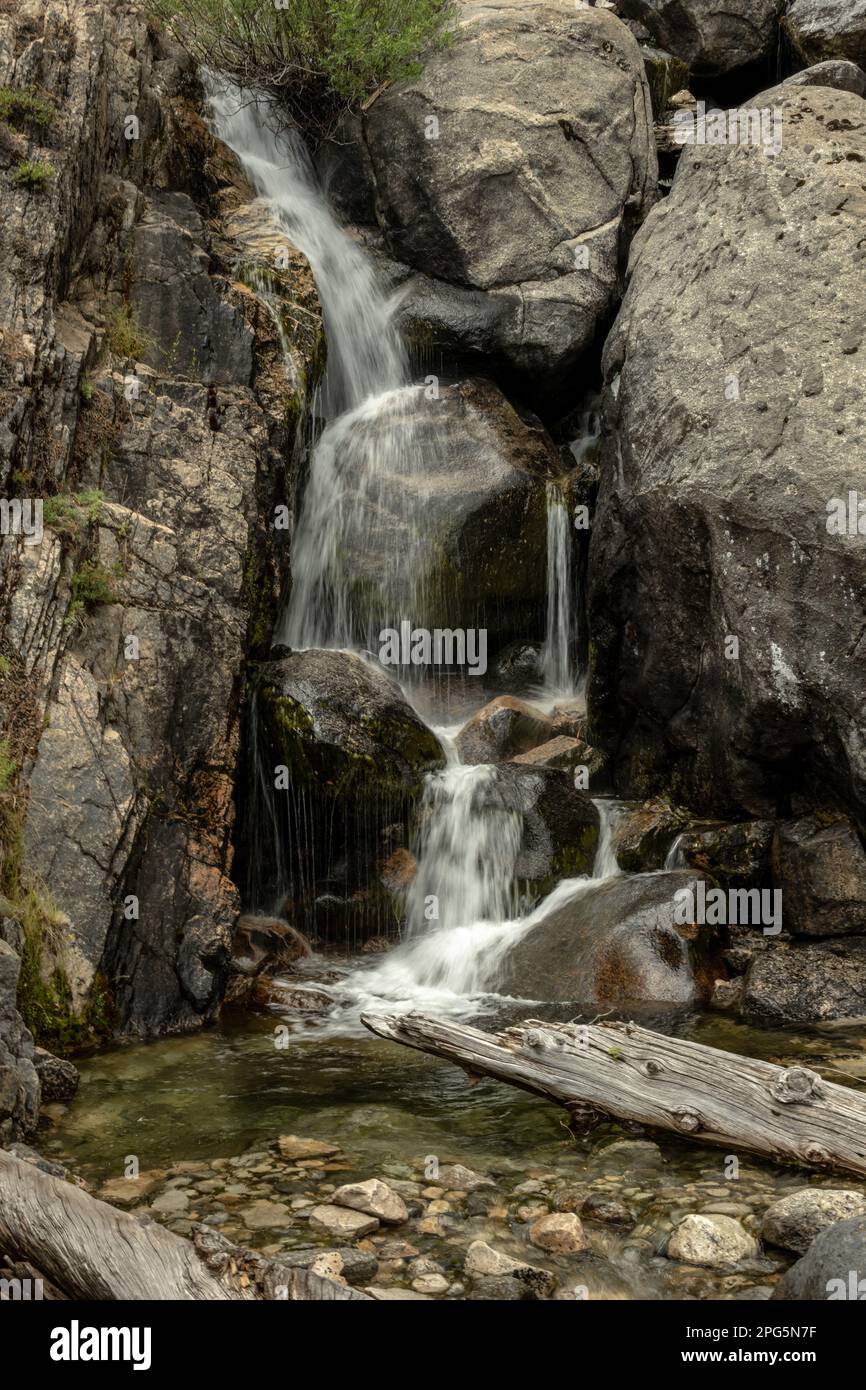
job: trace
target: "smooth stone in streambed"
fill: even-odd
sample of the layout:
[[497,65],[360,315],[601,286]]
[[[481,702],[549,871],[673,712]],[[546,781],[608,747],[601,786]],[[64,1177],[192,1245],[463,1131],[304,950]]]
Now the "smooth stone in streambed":
[[161,1170],[140,1172],[136,1178],[119,1177],[107,1180],[99,1189],[97,1195],[102,1200],[120,1206],[131,1206],[151,1193],[165,1175]]
[[539,1295],[530,1285],[513,1276],[502,1275],[498,1276],[479,1276],[474,1278],[466,1298],[471,1301],[526,1301],[538,1299]]
[[287,1205],[266,1200],[257,1200],[247,1208],[242,1210],[239,1214],[245,1225],[252,1230],[262,1230],[287,1224],[292,1216]]
[[189,1196],[179,1189],[172,1189],[161,1194],[151,1203],[150,1210],[159,1214],[179,1214],[185,1212],[189,1206]]
[[340,1152],[339,1146],[334,1145],[311,1138],[293,1135],[285,1135],[279,1137],[277,1141],[279,1152],[283,1158],[295,1160],[305,1158],[324,1158],[332,1156]]
[[333,1204],[368,1214],[387,1224],[399,1224],[407,1220],[409,1215],[405,1202],[397,1193],[381,1180],[373,1178],[363,1182],[347,1184],[338,1188],[333,1194]]
[[416,1292],[434,1296],[444,1294],[448,1288],[448,1279],[439,1273],[431,1273],[418,1276],[412,1280],[412,1287]]
[[367,1251],[354,1247],[343,1247],[330,1251],[322,1251],[320,1247],[311,1247],[302,1249],[284,1252],[279,1255],[277,1262],[289,1268],[301,1268],[308,1269],[322,1254],[339,1257],[341,1277],[354,1286],[360,1286],[369,1282],[375,1277],[378,1266],[378,1258]]
[[[612,1225],[631,1226],[635,1224],[635,1214],[624,1204],[603,1193],[590,1193],[585,1200],[580,1208],[580,1214],[587,1219]],[[556,1197],[553,1202],[556,1206]]]
[[437,1183],[444,1190],[455,1190],[471,1192],[483,1187],[496,1188],[493,1180],[486,1176],[457,1163],[442,1165],[438,1170]]
[[761,1230],[763,1241],[781,1248],[803,1254],[819,1234],[834,1223],[866,1213],[866,1194],[855,1190],[804,1188],[791,1193],[768,1208],[764,1215]]
[[465,1273],[471,1277],[509,1277],[524,1283],[538,1292],[547,1293],[555,1286],[556,1280],[549,1272],[524,1262],[516,1260],[496,1250],[481,1240],[476,1240],[469,1245],[464,1262]]
[[586,1248],[587,1244],[581,1221],[575,1213],[555,1212],[543,1216],[534,1222],[529,1231],[530,1242],[539,1248],[552,1253],[575,1253]]
[[692,1214],[684,1218],[673,1233],[668,1244],[667,1254],[669,1259],[708,1268],[722,1268],[734,1265],[742,1260],[755,1257],[758,1252],[757,1242],[737,1221],[730,1217],[715,1215]]
[[378,1301],[428,1301],[431,1296],[413,1289],[393,1287],[368,1286],[364,1291]]
[[323,1204],[313,1209],[310,1214],[309,1223],[311,1228],[342,1239],[357,1239],[378,1229],[380,1223],[376,1218],[350,1208],[327,1204]]

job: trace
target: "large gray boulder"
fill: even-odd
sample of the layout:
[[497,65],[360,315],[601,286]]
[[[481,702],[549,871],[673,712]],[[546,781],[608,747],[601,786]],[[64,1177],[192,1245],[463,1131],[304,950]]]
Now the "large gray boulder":
[[625,16],[641,21],[660,45],[685,61],[693,72],[699,75],[722,74],[765,57],[776,44],[779,0],[618,0],[619,11]]
[[849,59],[862,66],[866,66],[866,0],[791,0],[781,22],[795,46],[806,59],[813,63],[826,59],[837,58]]
[[693,874],[677,871],[591,881],[569,901],[548,913],[520,938],[502,964],[501,992],[535,1000],[569,1000],[582,1005],[627,1006],[638,1004],[688,1006],[699,997],[687,941],[674,926],[675,892],[694,883]]
[[814,1239],[824,1230],[836,1222],[866,1213],[866,1195],[855,1190],[815,1188],[810,1187],[797,1190],[774,1202],[765,1212],[762,1220],[761,1235],[764,1242],[802,1254],[808,1249]]
[[513,0],[508,5],[465,0],[459,10],[455,42],[428,58],[419,77],[384,90],[365,111],[363,135],[378,219],[392,255],[419,273],[405,288],[404,310],[439,346],[478,349],[528,373],[561,373],[587,349],[617,299],[621,251],[654,197],[657,171],[649,92],[638,44],[626,27],[608,11],[576,7],[571,0]]
[[866,1215],[860,1215],[835,1222],[816,1237],[805,1254],[782,1276],[772,1295],[773,1300],[808,1301],[866,1301]]
[[742,1013],[747,1022],[767,1027],[791,1027],[816,1024],[839,1019],[863,1019],[866,1015],[866,936],[791,946],[783,941],[771,942],[751,960],[746,977]]
[[848,60],[840,59],[829,59],[816,63],[785,79],[783,86],[824,86],[851,91],[861,96],[866,95],[866,72],[856,64]]
[[17,990],[21,967],[21,957],[6,938],[12,936],[11,930],[4,930],[5,924],[18,928],[13,919],[0,920],[0,1146],[6,1146],[11,1140],[22,1137],[35,1128],[40,1100],[40,1083],[34,1064],[34,1042],[17,1009]]
[[795,935],[814,937],[849,935],[866,932],[866,854],[855,829],[848,820],[838,820],[829,825],[814,817],[796,821],[779,823],[774,837],[772,853],[774,883],[782,890],[785,929]]
[[664,787],[700,811],[773,816],[796,791],[866,809],[866,648],[856,638],[866,625],[863,534],[836,534],[828,525],[859,479],[853,459],[866,414],[866,266],[861,247],[866,197],[860,172],[866,155],[866,104],[854,94],[821,88],[781,87],[753,99],[753,107],[770,101],[782,111],[782,149],[775,157],[756,145],[693,146],[684,150],[669,198],[654,210],[633,247],[630,287],[604,353],[606,416],[612,435],[605,457],[590,558],[590,741],[615,753],[619,791],[643,797]]

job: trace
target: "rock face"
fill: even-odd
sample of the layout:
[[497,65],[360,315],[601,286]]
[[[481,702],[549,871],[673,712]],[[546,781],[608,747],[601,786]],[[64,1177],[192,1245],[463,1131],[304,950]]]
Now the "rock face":
[[756,955],[747,972],[742,1007],[745,1021],[768,1027],[784,1027],[866,1017],[866,936],[791,946],[781,941],[775,942],[766,950]]
[[392,255],[419,273],[404,284],[403,319],[445,350],[480,351],[526,373],[560,374],[587,349],[616,299],[621,249],[655,195],[656,165],[650,97],[638,45],[625,26],[608,12],[575,7],[569,0],[526,0],[506,5],[467,0],[459,9],[455,43],[428,58],[421,75],[379,94],[362,116],[367,175],[378,219]]
[[764,1214],[761,1231],[762,1239],[766,1242],[802,1254],[819,1234],[834,1223],[866,1214],[866,1197],[861,1192],[829,1189],[803,1188],[773,1203]]
[[822,59],[840,58],[849,59],[861,66],[866,66],[866,3],[862,0],[791,0],[782,19],[783,26],[794,44],[806,60],[815,63]]
[[706,812],[775,815],[793,793],[866,807],[866,718],[861,697],[866,653],[854,637],[866,624],[862,533],[836,534],[833,520],[855,484],[850,441],[862,435],[866,394],[866,351],[861,346],[866,298],[866,266],[860,253],[864,204],[860,167],[866,155],[866,106],[854,94],[821,88],[782,87],[751,100],[782,110],[782,149],[776,157],[753,145],[693,146],[683,152],[670,197],[653,211],[633,247],[630,287],[604,353],[606,418],[617,439],[608,442],[591,548],[590,742],[613,752],[619,790],[641,797],[666,785],[676,798]]
[[589,796],[575,789],[571,775],[564,770],[551,767],[533,767],[512,762],[498,765],[492,785],[492,795],[502,805],[517,812],[523,822],[513,876],[529,885],[536,896],[550,891],[560,879],[591,873],[598,841],[598,813]]
[[862,1215],[836,1222],[818,1235],[805,1254],[782,1276],[772,1295],[774,1300],[809,1301],[815,1300],[862,1301],[866,1298],[866,1216]]
[[778,0],[618,0],[619,11],[624,15],[641,21],[660,45],[684,60],[696,75],[722,74],[767,56],[777,41]]
[[797,822],[783,822],[778,826],[773,844],[773,880],[782,890],[785,929],[795,935],[818,937],[856,934],[866,932],[866,855],[854,827],[846,820],[827,825],[808,818]]
[[34,1063],[34,1046],[32,1037],[16,1008],[16,996],[21,963],[19,952],[22,943],[19,925],[11,918],[0,918],[0,1146],[7,1146],[12,1140],[26,1136],[36,1125],[40,1100],[40,1082]]
[[826,86],[851,91],[862,97],[866,92],[866,72],[856,64],[847,60],[830,60],[817,63],[787,78],[782,85]]
[[[287,266],[270,288],[303,325],[281,350],[272,314],[245,281],[256,256],[226,225],[253,197],[231,155],[206,132],[187,59],[134,9],[91,3],[70,14],[55,0],[35,0],[21,15],[6,6],[0,16],[0,84],[40,87],[59,96],[49,128],[29,141],[14,132],[0,168],[6,214],[0,247],[0,486],[43,500],[45,527],[40,545],[3,537],[0,570],[8,667],[0,681],[0,704],[26,812],[21,830],[22,870],[14,895],[38,879],[48,892],[39,909],[47,921],[65,913],[65,940],[40,962],[44,986],[62,976],[53,1008],[106,1030],[109,1011],[120,1029],[142,1035],[195,1029],[215,1015],[222,993],[238,896],[230,877],[244,656],[266,642],[285,566],[271,525],[274,505],[292,495],[295,429],[321,367],[322,322],[309,266],[284,237]],[[50,162],[54,173],[35,191],[12,181],[24,154]],[[138,139],[126,139],[128,113],[138,114]]]
[[289,883],[288,917],[305,931],[332,934],[385,931],[395,918],[389,893],[375,890],[378,875],[394,848],[393,835],[408,838],[411,815],[427,772],[444,765],[444,756],[436,738],[407,703],[398,684],[381,669],[350,653],[310,649],[261,666],[254,681],[249,779],[249,855],[246,867],[249,900],[265,903]]
[[608,879],[588,886],[570,901],[548,913],[513,946],[502,965],[501,992],[520,997],[541,1000],[567,1000],[589,1005],[612,1005],[646,1003],[684,1006],[693,1003],[698,995],[688,943],[674,927],[674,892],[695,882],[692,876],[682,871]]

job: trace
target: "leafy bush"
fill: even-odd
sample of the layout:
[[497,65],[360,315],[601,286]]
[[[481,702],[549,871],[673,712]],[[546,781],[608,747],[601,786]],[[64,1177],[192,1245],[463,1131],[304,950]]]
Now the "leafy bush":
[[281,0],[281,5],[249,0],[177,0],[151,0],[156,14],[165,20],[200,63],[230,76],[245,88],[263,89],[277,95],[297,126],[317,138],[329,134],[343,111],[359,105],[382,84],[414,75],[419,69],[417,57],[427,47],[438,47],[449,41],[454,0]]
[[73,539],[79,536],[86,520],[94,524],[99,520],[103,495],[99,490],[93,490],[74,494],[58,494],[45,499],[43,505],[43,523],[61,535]]
[[44,189],[54,175],[54,170],[51,165],[41,161],[26,160],[20,163],[13,174],[13,180],[16,184],[24,186],[36,191]]
[[107,336],[110,349],[117,357],[140,360],[154,350],[154,340],[141,329],[129,305],[123,305],[114,314],[107,326]]
[[92,606],[98,604],[110,604],[118,602],[119,596],[116,589],[116,582],[120,575],[119,566],[109,569],[97,562],[89,559],[72,576],[72,607],[79,611],[82,606]]
[[17,127],[25,126],[43,130],[52,124],[54,117],[54,109],[34,88],[18,89],[7,86],[0,86],[0,119],[10,125]]

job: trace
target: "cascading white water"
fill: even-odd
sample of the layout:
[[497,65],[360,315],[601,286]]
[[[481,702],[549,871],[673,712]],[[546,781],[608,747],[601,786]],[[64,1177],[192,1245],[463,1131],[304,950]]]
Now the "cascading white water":
[[553,697],[569,696],[574,693],[576,666],[573,587],[572,540],[568,504],[561,489],[554,481],[547,484],[547,607],[546,636],[542,654],[542,670],[545,693]]
[[430,930],[432,922],[442,931],[483,921],[500,923],[516,911],[514,872],[522,831],[520,814],[490,798],[496,782],[495,768],[487,765],[463,765],[456,762],[428,778],[420,816],[420,829],[416,851],[418,869],[407,898],[407,921],[410,940]]
[[[430,559],[429,542],[418,522],[409,481],[413,472],[429,463],[436,436],[422,417],[423,389],[411,386],[407,354],[387,299],[362,248],[340,228],[321,192],[303,142],[295,132],[278,128],[273,107],[263,98],[244,97],[235,86],[210,77],[207,83],[215,133],[235,151],[250,181],[278,224],[310,260],[323,308],[328,347],[327,371],[321,394],[328,423],[313,450],[301,512],[294,530],[292,595],[274,639],[296,647],[371,647],[379,630],[411,614]],[[365,568],[371,554],[379,556],[379,570]]]
[[[425,923],[426,930],[414,935],[372,968],[359,968],[331,990],[336,1007],[325,1027],[340,1034],[358,1027],[360,1013],[382,1011],[396,1012],[429,1007],[439,1012],[473,1017],[496,1004],[495,992],[503,963],[515,943],[551,913],[582,894],[595,891],[602,882],[621,873],[613,849],[613,835],[620,804],[601,799],[595,803],[599,813],[599,838],[591,877],[565,880],[523,918],[459,920],[468,916],[467,908],[442,923]],[[419,879],[434,869],[436,883],[443,884],[437,857],[425,865],[423,853],[425,843],[435,855],[442,839],[452,843],[459,824],[466,828],[466,821],[459,812],[472,803],[467,789],[471,783],[477,793],[495,770],[485,766],[451,769],[473,774],[460,801],[443,797],[437,806],[444,825],[429,832],[422,843]],[[506,878],[512,880],[514,859],[511,848],[497,856],[500,901],[504,901]],[[470,859],[456,854],[457,882]],[[477,901],[478,889],[471,888],[462,902]],[[473,844],[480,845],[484,833],[473,827]],[[490,814],[491,805],[482,803],[481,815]],[[519,841],[519,831],[512,843],[515,858]]]
[[242,93],[233,83],[204,74],[215,133],[234,151],[258,196],[267,201],[274,219],[310,260],[323,309],[328,343],[328,360],[324,392],[325,411],[329,419],[361,404],[365,399],[409,383],[408,360],[388,302],[362,249],[341,230],[320,190],[306,147],[296,131],[279,128],[274,107],[265,99]]

